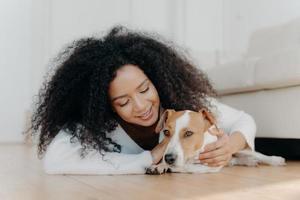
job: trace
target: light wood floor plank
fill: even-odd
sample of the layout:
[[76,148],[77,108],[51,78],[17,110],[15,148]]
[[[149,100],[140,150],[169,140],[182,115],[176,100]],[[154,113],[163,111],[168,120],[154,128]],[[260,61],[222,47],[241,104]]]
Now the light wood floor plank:
[[76,175],[46,175],[43,171],[41,161],[37,157],[33,148],[23,145],[0,145],[0,200],[16,200],[65,199],[70,199],[74,200],[81,199],[91,200],[102,199],[128,199],[132,200],[151,199],[166,199],[183,200],[210,199],[208,200],[230,199],[234,200],[261,199],[279,200],[283,199],[294,200],[300,200],[300,161],[288,162],[288,165],[284,167],[272,167],[268,166],[250,167],[226,167],[220,173],[212,174],[167,174],[159,176],[141,175],[90,176]]

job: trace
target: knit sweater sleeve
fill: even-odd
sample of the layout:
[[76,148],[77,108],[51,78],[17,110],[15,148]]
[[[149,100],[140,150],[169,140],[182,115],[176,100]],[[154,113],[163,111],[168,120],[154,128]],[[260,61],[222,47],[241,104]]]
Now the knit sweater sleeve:
[[78,142],[70,142],[71,136],[65,132],[61,130],[59,134],[55,137],[48,147],[43,159],[44,169],[46,173],[51,174],[145,174],[145,168],[150,166],[152,163],[152,157],[150,151],[143,151],[137,154],[129,154],[113,152],[103,152],[106,154],[102,155],[97,151],[95,150],[88,151],[84,158],[80,156],[82,148],[81,144]]
[[247,143],[249,148],[252,150],[255,148],[254,143],[256,131],[256,124],[252,116],[242,110],[239,110],[222,103],[216,99],[212,98],[210,102],[217,109],[213,111],[215,112],[217,117],[217,123],[219,126],[219,128],[223,129],[226,133],[231,134],[237,131],[241,132],[241,133],[244,137]]

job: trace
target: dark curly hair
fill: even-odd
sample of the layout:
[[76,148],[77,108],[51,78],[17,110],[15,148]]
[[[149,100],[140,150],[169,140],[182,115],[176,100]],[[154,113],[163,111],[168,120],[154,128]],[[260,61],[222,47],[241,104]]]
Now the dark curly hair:
[[116,70],[122,66],[129,64],[139,66],[150,79],[157,89],[163,108],[171,108],[177,110],[198,110],[202,108],[209,108],[210,104],[206,97],[218,95],[211,85],[207,76],[193,65],[187,58],[173,43],[164,41],[161,36],[142,32],[132,31],[120,25],[112,28],[105,37],[89,37],[75,41],[61,52],[53,64],[56,66],[55,73],[46,79],[37,96],[38,100],[34,103],[35,109],[32,116],[30,129],[33,136],[39,131],[38,155],[42,157],[53,138],[62,130],[72,135],[70,143],[75,140],[81,142],[83,153],[88,149],[95,149],[99,151],[121,152],[121,146],[110,139],[109,133],[117,127],[116,115],[112,110],[108,95],[109,85],[116,75]]

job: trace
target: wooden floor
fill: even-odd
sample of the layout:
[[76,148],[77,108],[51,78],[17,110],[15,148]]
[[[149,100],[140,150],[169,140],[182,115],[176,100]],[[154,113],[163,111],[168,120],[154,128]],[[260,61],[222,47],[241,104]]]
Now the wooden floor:
[[34,149],[23,145],[11,145],[1,144],[0,149],[0,200],[42,200],[46,199],[61,200],[71,200],[84,199],[88,200],[105,199],[128,199],[132,200],[139,199],[153,199],[157,200],[162,199],[183,200],[202,199],[215,200],[219,199],[240,200],[252,199],[285,200],[300,200],[300,161],[296,162],[288,162],[287,167],[276,167],[262,166],[254,168],[246,167],[226,167],[222,172],[215,174],[167,174],[159,176],[141,175],[96,176],[78,176],[48,175],[43,172],[41,162],[36,157]]

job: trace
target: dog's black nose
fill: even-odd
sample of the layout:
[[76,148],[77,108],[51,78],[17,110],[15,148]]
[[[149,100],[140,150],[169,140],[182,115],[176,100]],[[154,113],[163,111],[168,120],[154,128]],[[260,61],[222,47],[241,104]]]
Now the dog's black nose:
[[167,164],[171,165],[172,164],[176,161],[177,155],[173,154],[166,154],[164,157],[165,160]]

